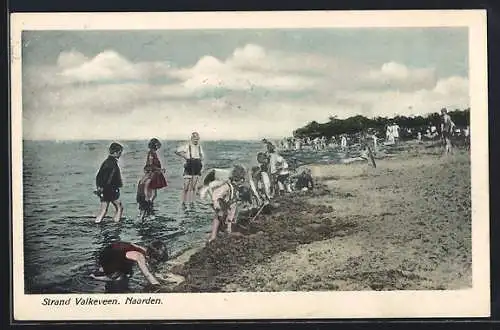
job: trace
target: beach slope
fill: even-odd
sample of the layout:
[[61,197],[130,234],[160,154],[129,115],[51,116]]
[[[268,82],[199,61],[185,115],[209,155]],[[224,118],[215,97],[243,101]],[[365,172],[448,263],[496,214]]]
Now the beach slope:
[[191,251],[188,258],[180,263],[174,261],[168,271],[184,277],[184,281],[170,288],[169,291],[182,292],[281,291],[338,290],[424,290],[469,288],[472,284],[471,263],[471,225],[470,162],[468,153],[464,151],[443,158],[438,151],[421,146],[410,148],[394,157],[378,160],[376,169],[363,162],[345,165],[308,165],[319,186],[314,191],[295,193],[276,200],[276,208],[259,216],[255,223],[245,224],[239,230],[243,235],[223,235],[213,243],[195,252]]

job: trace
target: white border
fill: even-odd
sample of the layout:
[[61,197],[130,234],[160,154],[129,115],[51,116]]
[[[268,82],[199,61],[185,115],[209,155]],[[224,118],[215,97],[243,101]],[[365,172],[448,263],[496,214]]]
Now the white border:
[[[180,13],[33,13],[11,15],[12,156],[13,212],[13,270],[14,320],[131,320],[149,319],[168,320],[203,319],[360,318],[399,317],[478,317],[490,315],[489,236],[488,118],[487,97],[486,10],[456,10],[452,11],[362,11],[331,12],[325,11],[281,12],[226,12]],[[320,292],[183,294],[161,294],[163,305],[140,306],[128,305],[92,307],[69,306],[60,308],[41,306],[41,300],[48,295],[24,295],[23,258],[22,163],[21,30],[133,30],[180,29],[301,28],[405,27],[469,27],[470,92],[471,118],[472,224],[473,288],[469,290],[447,291],[342,292]],[[85,295],[50,295],[53,298],[84,297],[125,299],[124,295]],[[136,294],[126,296],[147,297],[156,295]]]

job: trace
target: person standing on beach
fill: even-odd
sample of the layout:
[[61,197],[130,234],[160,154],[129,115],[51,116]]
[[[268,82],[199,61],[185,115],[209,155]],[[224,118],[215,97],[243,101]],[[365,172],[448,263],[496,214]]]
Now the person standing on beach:
[[95,220],[96,224],[102,221],[108,210],[109,204],[112,203],[116,211],[113,219],[116,223],[120,220],[123,212],[123,208],[122,204],[119,200],[120,194],[120,189],[122,186],[122,180],[119,166],[118,165],[118,161],[123,151],[123,146],[113,141],[109,148],[109,156],[102,164],[96,176],[96,189],[95,193],[100,197],[100,209]]
[[199,178],[200,178],[203,166],[202,162],[204,157],[204,153],[200,141],[200,136],[198,132],[193,132],[189,142],[179,147],[175,153],[177,155],[185,159],[184,170],[183,177],[184,175],[184,182],[182,196],[182,207],[186,209],[186,203],[190,203],[190,207],[194,206],[195,193]]
[[347,139],[344,133],[341,137],[341,147],[342,151],[345,151],[347,148]]
[[467,126],[465,130],[464,129],[465,142],[466,150],[470,150],[470,126]]
[[398,144],[399,140],[400,132],[400,128],[398,124],[397,123],[393,123],[392,128],[392,133],[393,139],[395,144]]
[[166,172],[166,168],[162,168],[161,163],[158,157],[157,151],[161,148],[161,142],[156,138],[152,138],[148,144],[149,151],[147,155],[146,164],[151,170],[150,181],[145,185],[149,191],[146,195],[149,202],[153,203],[157,196],[157,190],[164,188],[168,186],[167,181],[164,174]]
[[372,135],[373,146],[373,150],[375,154],[376,153],[378,148],[377,144],[378,140],[376,135],[374,132]]
[[451,117],[448,113],[446,107],[441,110],[442,117],[441,130],[442,137],[444,141],[445,145],[445,154],[450,154],[452,151],[451,136],[453,131],[455,127],[455,125],[451,118]]

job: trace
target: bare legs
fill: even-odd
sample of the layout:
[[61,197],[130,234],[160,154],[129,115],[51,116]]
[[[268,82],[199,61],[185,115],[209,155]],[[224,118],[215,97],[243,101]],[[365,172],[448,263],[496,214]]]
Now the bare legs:
[[100,208],[98,212],[98,214],[95,220],[96,223],[100,223],[106,214],[109,206],[109,202],[101,202]]
[[[115,208],[115,214],[112,221],[119,222],[123,213],[123,207],[122,203],[118,200],[116,200],[111,202]],[[108,210],[110,202],[101,202],[101,206],[95,221],[96,223],[100,223],[102,221],[106,214]]]
[[[227,226],[226,231],[229,234],[233,233],[232,232],[232,226],[235,218],[236,212],[236,206],[234,205],[230,207],[230,208],[222,217],[224,219]],[[209,243],[216,239],[219,229],[221,222],[220,218],[221,216],[218,214],[216,214],[213,219],[211,234],[209,239],[208,242]]]
[[193,203],[196,197],[196,189],[198,184],[199,176],[194,176],[190,177],[185,177],[184,180],[182,196],[182,203],[183,207],[185,207],[187,202],[188,203]]
[[213,219],[212,225],[212,229],[210,237],[208,241],[209,243],[216,239],[217,234],[219,229],[220,221],[218,216],[216,214]]
[[191,201],[190,200],[189,198],[190,196],[190,195],[191,177],[185,177],[184,179],[182,197],[182,206],[185,207],[187,202]]
[[118,200],[116,200],[112,202],[112,203],[115,208],[115,214],[113,218],[113,221],[118,222],[120,221],[123,211],[123,207],[121,202]]
[[444,155],[448,155],[452,153],[452,148],[451,139],[448,137],[444,137],[444,142],[445,146]]

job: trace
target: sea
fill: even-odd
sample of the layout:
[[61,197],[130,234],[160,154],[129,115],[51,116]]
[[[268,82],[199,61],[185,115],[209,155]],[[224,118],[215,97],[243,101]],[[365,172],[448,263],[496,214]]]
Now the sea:
[[[143,222],[137,218],[136,190],[137,182],[142,175],[147,153],[147,141],[118,141],[125,147],[119,162],[123,180],[120,199],[124,206],[123,219],[118,223],[114,223],[111,218],[115,211],[111,204],[107,216],[100,224],[93,223],[100,204],[97,196],[93,194],[95,187],[95,176],[102,162],[106,159],[108,146],[112,141],[23,141],[23,195],[24,281],[26,294],[55,293],[106,293],[106,284],[92,279],[89,275],[96,270],[98,253],[111,242],[119,240],[143,244],[159,239],[165,242],[172,257],[205,242],[211,225],[212,213],[209,203],[197,201],[193,209],[186,210],[181,209],[183,159],[173,154],[182,141],[164,141],[159,153],[162,164],[167,170],[168,187],[159,190],[155,205],[155,217]],[[202,143],[205,153],[204,168],[229,168],[236,164],[240,164],[248,168],[256,163],[256,156],[259,151],[264,151],[264,145],[259,141],[207,141]],[[286,156],[295,167],[310,162],[338,160],[342,155],[332,151],[319,153],[307,152]],[[147,284],[142,276],[133,276],[128,286],[129,292],[139,292]]]

